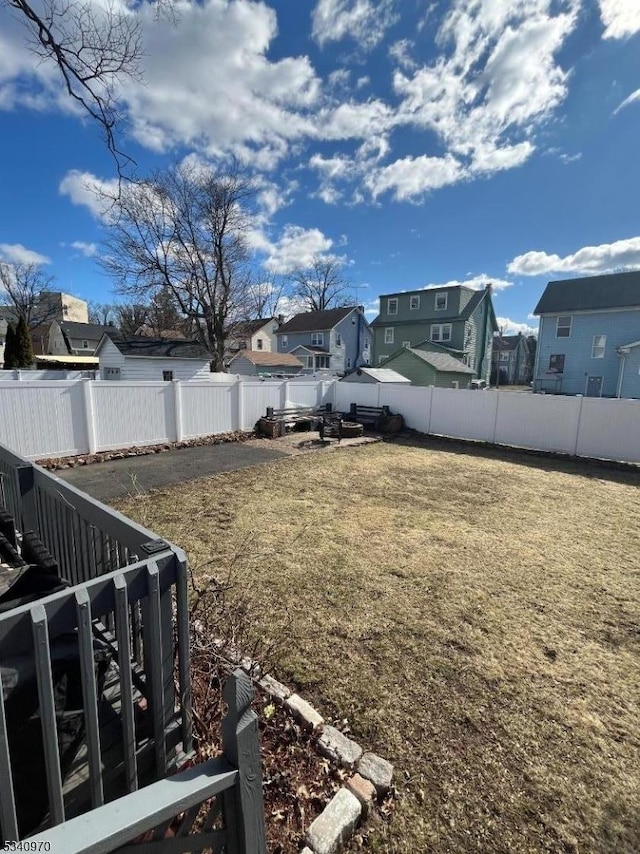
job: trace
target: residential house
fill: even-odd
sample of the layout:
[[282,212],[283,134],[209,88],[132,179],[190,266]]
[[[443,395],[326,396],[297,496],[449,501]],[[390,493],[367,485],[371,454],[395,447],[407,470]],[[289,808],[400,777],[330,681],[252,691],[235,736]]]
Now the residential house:
[[208,379],[210,374],[210,355],[204,346],[199,343],[182,339],[175,340],[135,336],[120,337],[113,330],[103,335],[96,351],[99,360],[100,376],[102,380],[157,381]]
[[104,334],[115,334],[115,327],[81,322],[54,320],[51,324],[48,339],[47,355],[56,356],[93,356]]
[[412,383],[407,377],[403,376],[395,371],[387,368],[379,368],[361,367],[343,377],[340,382],[372,384],[401,384],[408,385]]
[[286,353],[268,352],[255,350],[241,349],[231,360],[228,368],[229,372],[246,376],[271,377],[286,377],[300,374],[303,370],[303,364],[296,356]]
[[637,344],[640,339],[640,270],[598,276],[549,282],[534,312],[540,319],[533,385],[535,391],[540,392],[611,397],[622,396],[640,398],[640,375],[637,369]]
[[492,365],[491,380],[492,384],[507,385],[521,385],[530,383],[533,375],[533,356],[531,352],[528,338],[519,333],[515,335],[501,335],[494,337],[492,348]]
[[277,329],[277,352],[294,354],[303,364],[305,371],[309,373],[324,371],[334,375],[342,375],[355,368],[371,364],[371,358],[373,337],[371,329],[364,315],[364,306],[352,306],[320,311],[314,311],[298,314]]
[[233,325],[225,345],[226,351],[232,356],[239,351],[244,349],[253,351],[270,352],[277,350],[275,333],[283,320],[283,316],[278,317],[262,318],[239,322]]
[[481,290],[476,290],[463,286],[446,287],[385,294],[380,297],[380,313],[372,324],[374,332],[374,362],[376,366],[381,364],[401,347],[415,347],[426,340],[444,346],[454,358],[460,358],[474,373],[476,377],[489,381],[491,366],[491,345],[494,334],[498,329],[491,297],[491,284]]
[[[43,292],[32,314],[30,331],[34,355],[43,355],[49,352],[50,325],[54,321],[73,321],[83,323],[88,322],[88,306],[86,301],[61,292]],[[11,322],[16,327],[18,320],[18,316],[13,305],[0,306],[0,337],[4,338],[7,334],[1,335],[2,320],[6,323]],[[3,345],[0,345],[0,361],[3,361]]]
[[460,359],[456,358],[444,347],[439,346],[427,341],[416,347],[401,347],[384,360],[384,368],[400,374],[410,380],[413,385],[466,389],[471,388],[471,382],[476,375],[475,370],[467,365]]

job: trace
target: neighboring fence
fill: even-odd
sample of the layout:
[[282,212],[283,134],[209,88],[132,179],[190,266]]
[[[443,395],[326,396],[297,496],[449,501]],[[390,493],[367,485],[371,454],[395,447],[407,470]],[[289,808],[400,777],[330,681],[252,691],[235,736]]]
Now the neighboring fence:
[[97,379],[99,371],[95,370],[74,371],[54,370],[40,370],[12,369],[10,370],[0,370],[0,382],[9,381],[50,381],[57,380],[66,381],[73,381],[81,379]]
[[473,391],[383,384],[375,385],[313,380],[277,381],[242,380],[231,383],[206,380],[183,382],[80,382],[0,383],[0,441],[30,458],[54,457],[183,440],[239,430],[251,430],[269,406],[280,408],[290,404],[313,406],[331,402],[338,410],[347,411],[352,402],[370,405],[386,404],[404,416],[408,426],[421,432],[533,449],[640,463],[640,401],[542,395],[504,391]]

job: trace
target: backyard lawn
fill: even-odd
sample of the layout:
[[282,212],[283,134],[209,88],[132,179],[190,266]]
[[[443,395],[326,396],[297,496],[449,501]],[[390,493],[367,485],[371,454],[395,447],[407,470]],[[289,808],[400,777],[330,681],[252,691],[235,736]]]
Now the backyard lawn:
[[305,455],[196,481],[122,504],[128,514],[185,548],[193,564],[219,575],[232,560],[247,591],[262,603],[255,631],[271,637],[286,623],[296,641],[281,644],[278,675],[317,705],[327,719],[347,718],[356,739],[395,763],[398,801],[392,821],[377,828],[368,850],[392,852],[574,852],[580,854],[639,852],[640,844],[640,477],[632,473],[499,451],[475,450],[435,441],[421,445],[390,443]]

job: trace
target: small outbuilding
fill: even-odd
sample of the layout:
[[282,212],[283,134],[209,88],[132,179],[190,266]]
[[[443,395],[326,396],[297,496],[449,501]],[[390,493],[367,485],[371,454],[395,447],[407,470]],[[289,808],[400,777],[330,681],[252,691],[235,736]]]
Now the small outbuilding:
[[385,362],[384,367],[400,374],[410,380],[413,385],[469,389],[476,372],[449,353],[442,350],[425,350],[408,347],[404,347],[391,354]]
[[111,336],[104,334],[95,352],[99,361],[100,377],[104,380],[159,381],[209,379],[210,373],[210,355],[204,346],[197,342],[182,340],[161,339],[142,336]]
[[340,381],[343,382],[373,384],[378,383],[411,385],[411,380],[394,370],[386,368],[377,368],[361,367],[343,377]]
[[232,373],[247,376],[272,377],[287,376],[295,376],[301,373],[304,367],[302,362],[296,357],[289,353],[283,353],[253,350],[240,350],[230,361],[228,371]]

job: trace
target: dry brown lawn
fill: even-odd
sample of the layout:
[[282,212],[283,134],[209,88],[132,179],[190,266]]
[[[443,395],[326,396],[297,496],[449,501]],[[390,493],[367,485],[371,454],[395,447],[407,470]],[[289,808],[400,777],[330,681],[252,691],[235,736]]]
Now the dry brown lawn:
[[377,852],[566,852],[608,854],[640,851],[640,482],[637,475],[575,463],[433,443],[421,445],[381,444],[298,457],[190,483],[125,505],[126,512],[186,549],[194,565],[203,565],[213,558],[216,572],[241,551],[237,564],[246,589],[269,608],[261,610],[256,631],[271,637],[285,621],[296,640],[282,645],[279,677],[299,687],[329,718],[347,718],[356,738],[395,763],[399,803],[392,821],[376,830],[369,843]]

